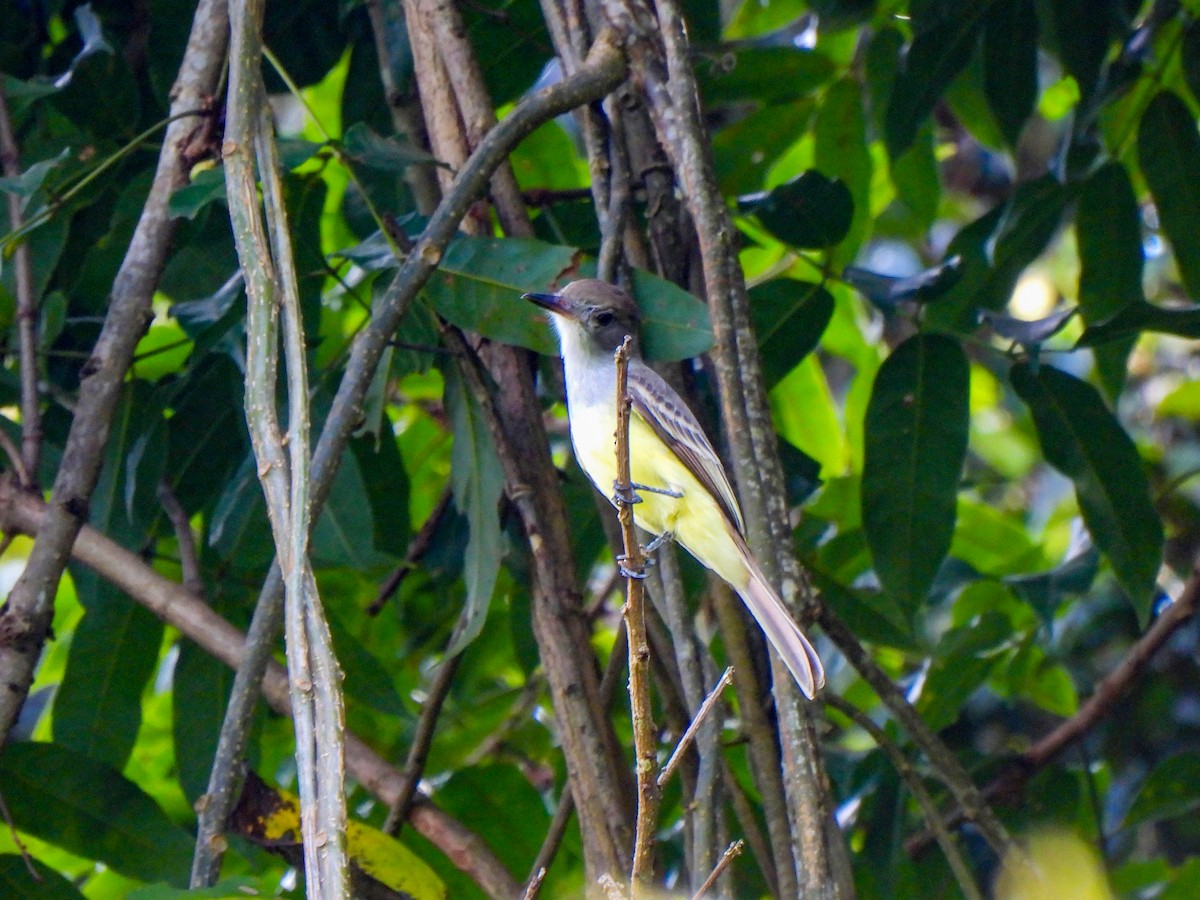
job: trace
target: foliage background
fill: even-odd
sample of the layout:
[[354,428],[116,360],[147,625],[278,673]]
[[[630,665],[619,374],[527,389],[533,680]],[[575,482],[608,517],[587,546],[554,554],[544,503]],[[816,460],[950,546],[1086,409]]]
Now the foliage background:
[[[718,181],[735,215],[769,397],[796,515],[795,548],[827,606],[849,626],[981,785],[1072,715],[1188,582],[1197,548],[1200,396],[1192,341],[1200,334],[1200,138],[1200,9],[1187,2],[1015,0],[750,3],[685,5]],[[516,302],[601,246],[577,121],[566,117],[539,128],[511,157],[538,239],[470,238],[453,244],[390,348],[313,539],[312,557],[343,670],[348,729],[399,764],[457,622],[478,633],[458,663],[423,774],[437,806],[475,832],[519,882],[538,853],[566,774],[530,616],[530,560],[475,400],[442,345],[437,317],[488,338],[545,352],[554,347],[544,324]],[[31,889],[9,832],[0,833],[0,879],[14,890],[115,898],[145,884],[186,883],[196,800],[204,791],[233,673],[89,569],[73,563],[56,596],[52,637],[0,768],[0,790],[30,855],[61,878]],[[2,0],[0,60],[21,173],[0,183],[29,224],[4,238],[0,325],[10,334],[0,386],[4,433],[20,443],[16,245],[32,256],[44,441],[38,484],[48,489],[57,471],[81,377],[153,171],[161,123],[193,13],[192,4]],[[170,202],[181,223],[116,414],[88,521],[175,582],[186,576],[160,484],[191,520],[205,602],[244,629],[274,550],[243,416],[244,306],[220,169],[205,158]],[[411,92],[411,54],[402,28],[375,35],[365,3],[268,3],[264,39],[299,93],[265,67],[281,141],[319,428],[356,334],[395,266],[373,214],[413,238],[424,224],[407,173],[429,161],[414,135],[396,134],[380,75],[379,46]],[[1093,847],[1118,894],[1187,897],[1198,880],[1196,626],[1187,623],[1064,753],[1041,762],[998,806],[1016,836],[1057,824]],[[861,728],[831,711],[821,743],[861,896],[952,896],[958,890],[940,853],[905,851],[925,820],[886,756]],[[573,523],[572,542],[599,665],[614,646],[618,615],[604,509],[570,460],[554,365],[543,364],[546,421]],[[461,9],[500,116],[536,82],[553,50],[537,5],[522,1]],[[708,349],[705,313],[666,280],[639,282],[654,356],[674,361]],[[936,773],[837,649],[822,640],[832,690],[879,721],[949,809]],[[290,721],[260,712],[250,763],[269,784],[294,784]],[[223,874],[270,893],[296,890],[286,863],[235,837]],[[661,870],[670,885],[687,883],[686,797],[672,787],[662,814]],[[578,890],[584,881],[582,838],[572,825],[548,875],[547,896]],[[480,892],[437,848],[408,828],[401,837],[456,897]],[[757,800],[736,703],[723,723],[730,776]],[[760,860],[746,853],[724,889],[740,897],[767,892]],[[970,825],[957,834],[982,884],[998,863]],[[371,604],[424,529],[421,557],[374,615]],[[380,826],[388,810],[357,785],[348,797],[353,818]],[[7,584],[20,572],[29,539],[14,537],[0,570]],[[630,745],[627,702],[618,690],[609,721],[623,746]],[[711,396],[711,370],[686,370],[699,397]],[[703,594],[703,575],[682,560],[689,597]],[[662,720],[676,725],[668,678],[661,680]],[[726,658],[719,634],[709,644],[715,662]]]

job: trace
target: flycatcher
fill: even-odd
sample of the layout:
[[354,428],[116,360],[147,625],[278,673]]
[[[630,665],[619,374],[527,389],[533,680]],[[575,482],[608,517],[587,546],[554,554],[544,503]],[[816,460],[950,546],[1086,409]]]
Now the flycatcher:
[[642,501],[633,507],[635,523],[653,535],[673,538],[703,565],[718,574],[739,594],[793,675],[802,692],[811,699],[824,683],[823,667],[815,651],[765,577],[745,541],[743,516],[726,472],[695,416],[672,388],[642,360],[638,341],[640,317],[635,303],[623,290],[603,282],[589,279],[572,282],[558,294],[528,293],[524,297],[550,312],[559,337],[564,366],[571,440],[579,464],[599,490],[609,496],[618,477],[613,441],[617,421],[615,351],[628,334],[632,339],[628,371],[628,392],[632,402],[629,442],[632,480]]

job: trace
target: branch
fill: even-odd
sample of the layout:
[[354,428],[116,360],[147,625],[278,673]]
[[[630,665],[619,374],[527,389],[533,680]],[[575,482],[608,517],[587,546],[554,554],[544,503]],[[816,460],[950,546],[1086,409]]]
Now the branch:
[[166,133],[152,186],[114,284],[104,326],[82,373],[78,403],[53,488],[51,508],[41,521],[29,559],[0,614],[0,682],[10,688],[0,693],[0,739],[6,740],[26,695],[52,618],[54,597],[73,543],[88,515],[89,502],[98,476],[115,406],[135,349],[151,314],[151,301],[178,224],[166,211],[170,195],[188,176],[187,148],[197,128],[195,118],[183,118],[183,112],[203,108],[205,99],[215,90],[224,61],[228,27],[223,0],[200,0],[178,77],[172,91],[171,120]]
[[744,840],[738,840],[730,845],[717,863],[712,872],[693,895],[691,900],[701,900],[714,885],[736,857],[740,855],[744,847]]
[[720,701],[723,690],[731,683],[734,669],[730,666],[726,668],[721,677],[701,706],[679,741],[667,762],[663,767],[658,777],[658,787],[661,789],[671,777],[683,755],[699,728],[712,710]]
[[[136,555],[89,526],[83,526],[70,552],[72,559],[88,567],[220,661],[237,668],[246,650],[246,636],[181,585],[161,575]],[[521,889],[479,837],[422,796],[414,805],[409,819],[416,830],[439,848],[453,864],[472,878],[489,897],[510,900],[521,895]],[[399,794],[403,776],[353,733],[346,733],[347,769],[354,778],[382,803],[391,805]],[[32,535],[51,514],[50,508],[38,498],[20,491],[9,479],[0,479],[0,531]],[[273,661],[266,668],[260,688],[273,709],[286,716],[291,714],[287,674]]]
[[[27,475],[23,487],[34,489],[38,475],[42,436],[40,402],[38,386],[38,300],[28,239],[21,239],[12,252],[17,304],[17,318],[19,345],[20,401],[22,432],[22,461]],[[0,170],[6,178],[17,179],[21,174],[19,152],[3,82],[0,78]],[[15,193],[7,193],[10,232],[19,233],[25,224],[21,198]]]
[[826,705],[840,712],[868,733],[879,747],[888,757],[896,771],[916,800],[947,861],[967,900],[982,900],[982,896],[968,866],[959,851],[931,796],[909,760],[888,734],[864,713],[846,700],[830,693],[823,698]]
[[635,751],[638,798],[634,852],[631,879],[634,898],[641,895],[653,877],[654,839],[658,824],[660,793],[657,771],[656,742],[650,693],[650,656],[647,644],[644,598],[645,558],[634,527],[633,505],[636,501],[632,486],[629,439],[631,401],[627,389],[628,364],[631,339],[627,336],[615,354],[617,427],[615,435],[618,483],[614,487],[624,547],[621,563],[627,577],[627,596],[625,618],[629,639],[629,686]]
[[[349,895],[344,778],[344,722],[339,671],[308,555],[310,511],[308,386],[299,293],[275,142],[262,77],[264,0],[237,0],[231,7],[231,38],[226,136],[223,146],[229,212],[248,297],[246,388],[246,414],[284,583],[287,661],[296,739],[296,758],[307,891],[316,896],[341,897]],[[276,412],[279,329],[281,310],[287,389],[287,446],[286,455]],[[255,162],[263,195],[260,207],[256,188]]]

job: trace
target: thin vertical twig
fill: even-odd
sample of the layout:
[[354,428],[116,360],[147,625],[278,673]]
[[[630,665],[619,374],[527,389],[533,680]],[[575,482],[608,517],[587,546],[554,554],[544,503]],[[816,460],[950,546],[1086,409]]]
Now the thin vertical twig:
[[645,619],[644,584],[645,555],[638,541],[634,524],[629,434],[631,403],[627,390],[628,365],[631,339],[627,336],[615,355],[617,379],[616,395],[617,427],[615,435],[618,483],[615,487],[618,514],[624,546],[622,564],[627,574],[627,596],[625,618],[629,639],[629,681],[635,749],[637,792],[638,801],[631,881],[635,898],[653,877],[654,838],[657,827],[660,796],[657,774],[656,744],[650,693],[650,662]]
[[[33,488],[38,477],[42,437],[37,346],[38,303],[31,256],[27,238],[21,238],[14,248],[12,256],[17,304],[22,442],[21,457],[25,472],[22,487]],[[0,80],[0,168],[6,178],[16,179],[20,174],[20,153],[2,80]],[[25,224],[22,198],[15,192],[7,193],[10,232],[19,233]]]

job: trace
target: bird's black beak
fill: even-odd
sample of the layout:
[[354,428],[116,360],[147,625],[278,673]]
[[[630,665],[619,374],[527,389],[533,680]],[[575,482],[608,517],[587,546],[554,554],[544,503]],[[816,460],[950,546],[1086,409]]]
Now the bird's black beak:
[[579,316],[573,305],[559,294],[530,292],[522,295],[522,298],[550,312],[571,320],[578,321]]

